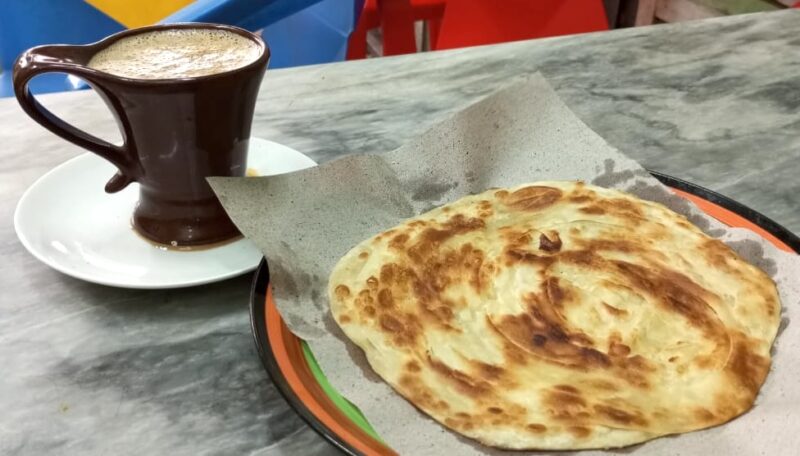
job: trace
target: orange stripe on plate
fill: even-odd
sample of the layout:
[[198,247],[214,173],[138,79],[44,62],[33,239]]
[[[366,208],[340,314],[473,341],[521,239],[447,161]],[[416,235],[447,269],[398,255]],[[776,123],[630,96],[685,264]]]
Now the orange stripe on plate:
[[682,197],[691,201],[707,214],[724,223],[732,227],[740,227],[749,229],[767,240],[778,248],[788,252],[794,253],[794,250],[770,233],[754,223],[734,212],[715,204],[700,197],[683,191],[671,188],[672,191]]

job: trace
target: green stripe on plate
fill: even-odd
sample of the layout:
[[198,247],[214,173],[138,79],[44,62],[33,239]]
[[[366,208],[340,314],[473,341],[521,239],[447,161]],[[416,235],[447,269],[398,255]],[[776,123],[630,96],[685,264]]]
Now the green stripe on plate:
[[384,443],[371,426],[358,408],[342,396],[334,389],[325,376],[314,357],[313,353],[305,341],[301,341],[303,353],[307,363],[314,377],[325,393],[332,401],[340,411],[344,413],[350,420],[369,435],[379,442]]

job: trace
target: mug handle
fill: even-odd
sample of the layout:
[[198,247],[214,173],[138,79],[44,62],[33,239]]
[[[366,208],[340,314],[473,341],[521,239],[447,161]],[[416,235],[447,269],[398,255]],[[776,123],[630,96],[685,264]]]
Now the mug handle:
[[[13,84],[16,97],[23,110],[35,121],[57,135],[106,159],[117,167],[118,171],[108,182],[104,188],[107,193],[118,192],[137,179],[141,174],[138,160],[128,141],[131,136],[129,123],[125,115],[120,99],[97,78],[96,71],[87,68],[69,57],[81,53],[82,46],[53,45],[35,47],[23,53],[16,61],[13,73]],[[112,112],[120,128],[123,139],[123,146],[117,146],[76,128],[58,117],[41,105],[31,93],[29,87],[30,80],[37,75],[51,72],[67,73],[84,79],[101,97]]]

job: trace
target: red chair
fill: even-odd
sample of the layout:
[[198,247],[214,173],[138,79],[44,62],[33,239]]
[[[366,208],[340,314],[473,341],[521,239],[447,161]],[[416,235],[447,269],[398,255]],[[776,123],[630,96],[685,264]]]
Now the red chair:
[[387,56],[414,53],[417,49],[414,31],[414,21],[427,21],[428,31],[432,44],[438,39],[440,25],[447,0],[367,0],[357,25],[349,40],[347,60],[366,58],[366,37],[367,31],[374,28],[381,27],[383,36],[383,55]]
[[[447,49],[562,35],[608,30],[608,23],[602,0],[504,0],[500,2],[489,0],[449,0],[442,22],[440,34],[435,49]],[[498,7],[501,2],[502,8]]]
[[427,23],[433,50],[454,48],[552,36],[607,30],[608,24],[602,0],[480,0],[367,0],[358,24],[350,38],[347,59],[365,58],[367,30],[381,26],[383,32],[384,56],[417,52],[413,23],[424,19]]

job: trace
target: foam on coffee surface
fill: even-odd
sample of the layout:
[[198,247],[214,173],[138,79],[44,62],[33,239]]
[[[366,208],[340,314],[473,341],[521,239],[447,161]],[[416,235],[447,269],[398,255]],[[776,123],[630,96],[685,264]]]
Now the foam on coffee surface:
[[224,72],[244,66],[258,58],[262,51],[259,45],[254,41],[235,33],[221,30],[199,29],[174,29],[144,33],[121,39],[92,57],[88,66],[95,69],[119,76],[138,79],[165,79],[194,77]]

